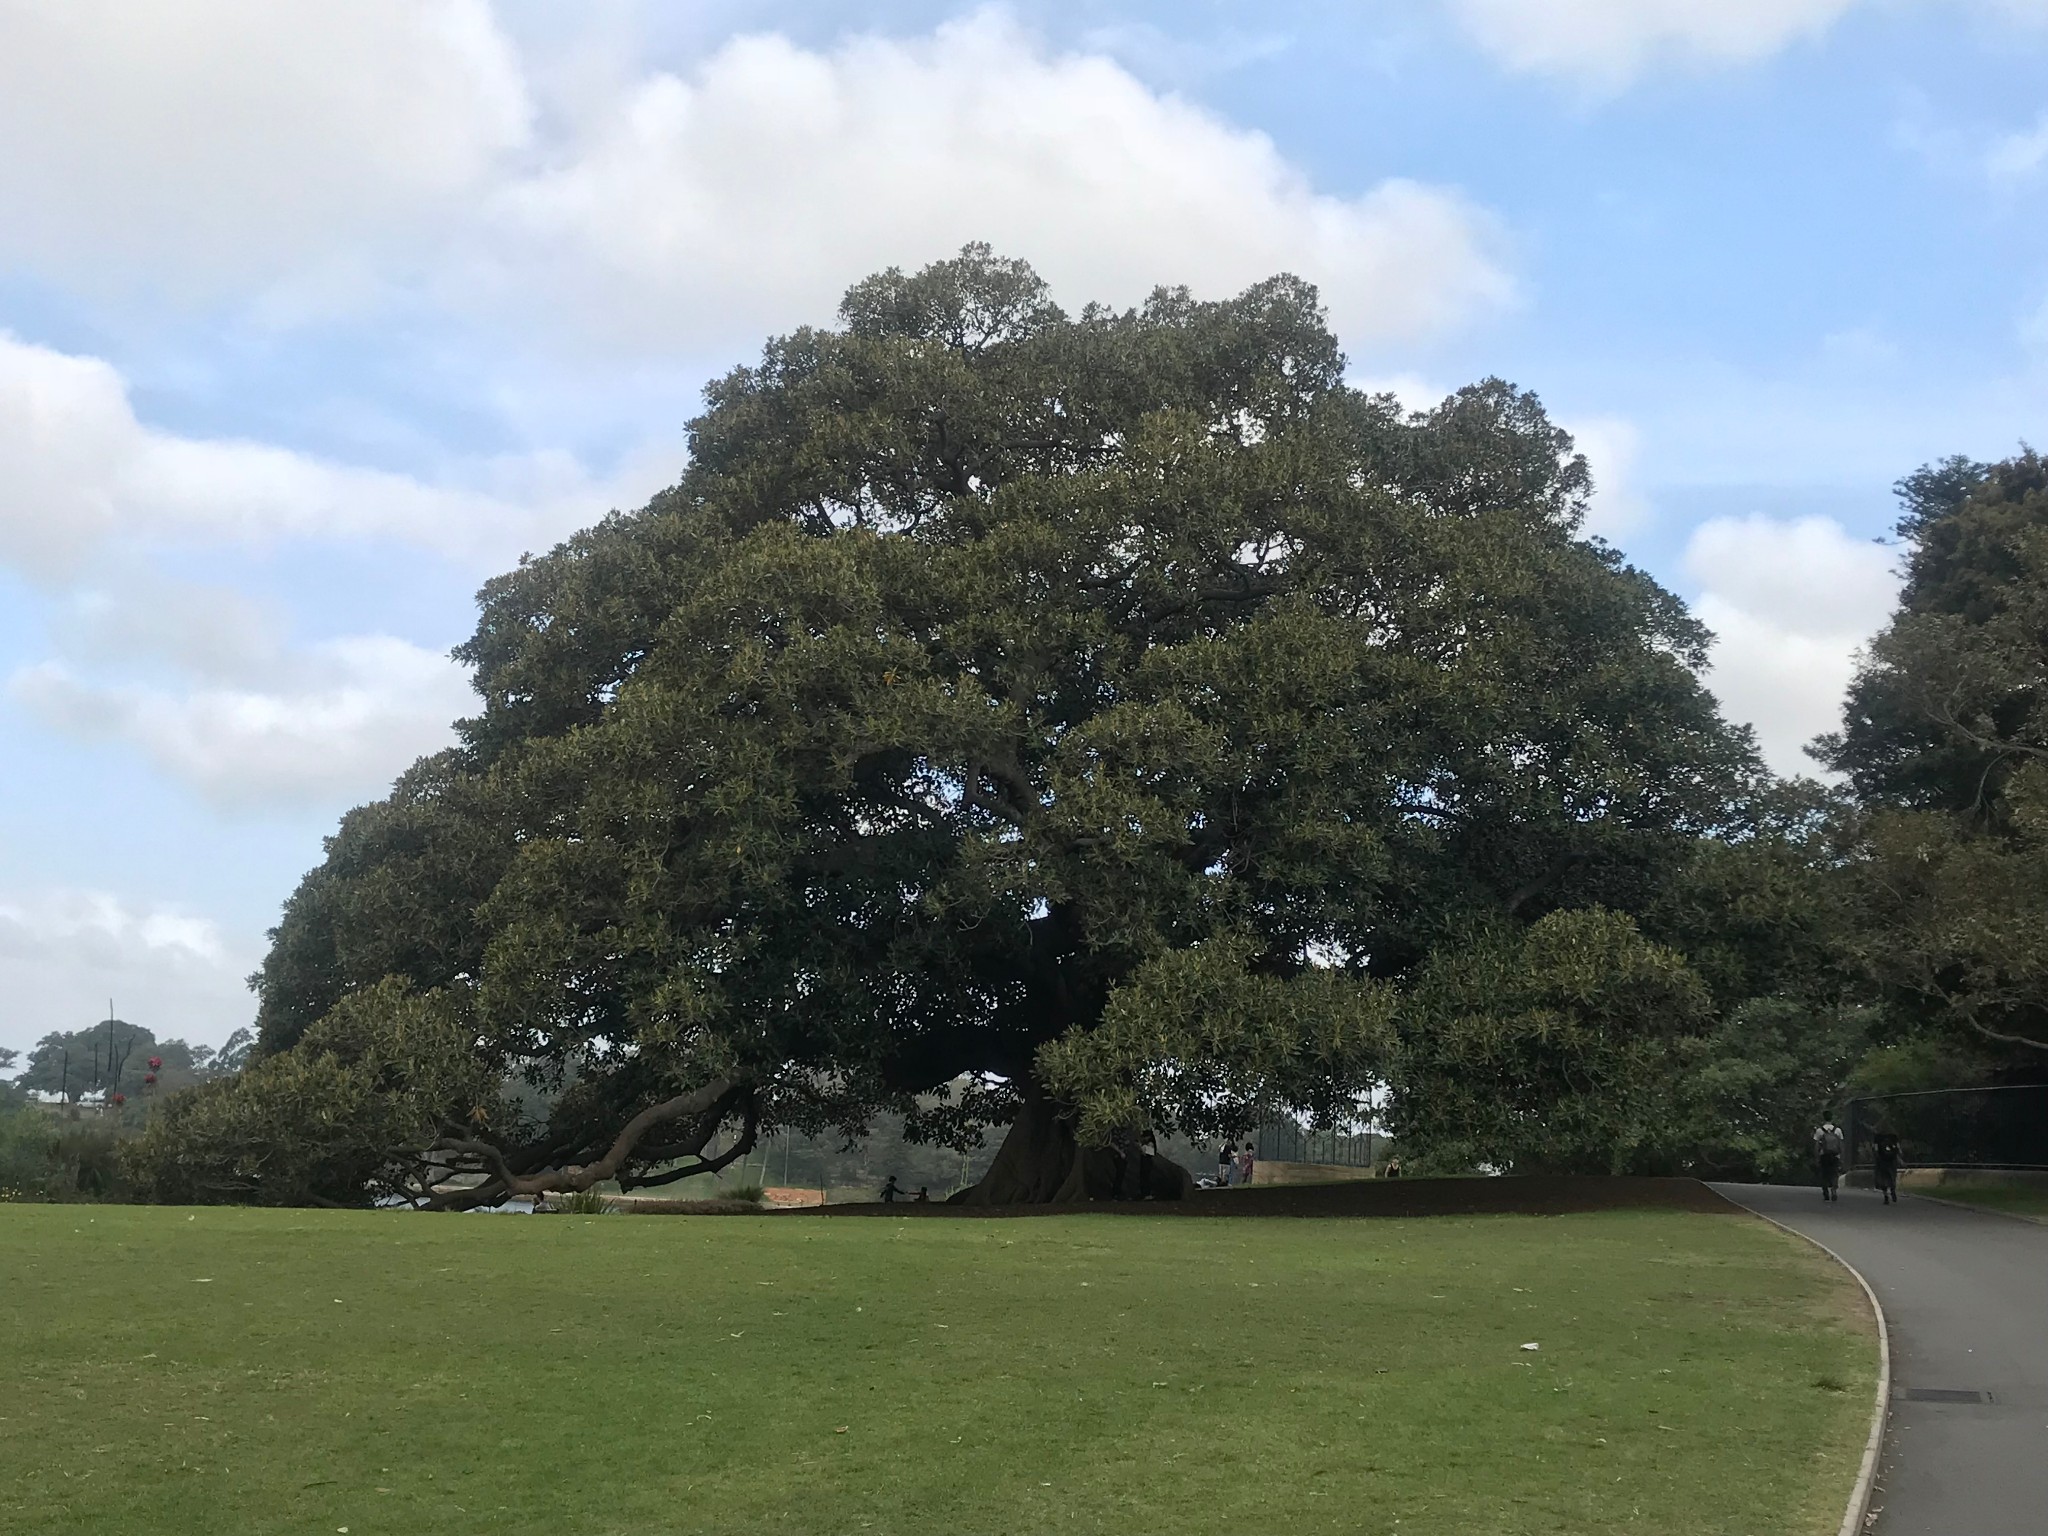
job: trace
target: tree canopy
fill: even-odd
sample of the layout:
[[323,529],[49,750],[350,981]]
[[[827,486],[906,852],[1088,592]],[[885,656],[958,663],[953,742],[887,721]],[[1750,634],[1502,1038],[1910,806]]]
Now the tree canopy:
[[1964,1038],[2028,1076],[2040,1073],[2048,1049],[2048,462],[2030,450],[1995,466],[1955,459],[1927,468],[1900,484],[1906,510],[1898,529],[1908,553],[1897,613],[1873,644],[1851,690],[1842,731],[1820,742],[1822,761],[1847,777],[1864,812],[1853,866],[1858,903],[1852,938],[1862,969],[1902,1019]]
[[[234,1104],[321,1060],[397,1091],[361,1032],[322,1023],[373,998],[452,1021],[477,1067],[399,1105],[384,1163],[294,1174],[293,1197],[362,1198],[374,1185],[438,1204],[685,1176],[738,1155],[767,1127],[857,1129],[882,1110],[943,1141],[1016,1122],[979,1196],[1048,1199],[1128,1189],[1135,1143],[1150,1129],[1206,1133],[1267,1105],[1321,1114],[1388,1073],[1406,1028],[1396,1002],[1418,977],[1428,1018],[1520,1051],[1562,1014],[1668,1034],[1706,1027],[1706,990],[1656,938],[1708,836],[1753,833],[1761,775],[1747,733],[1724,725],[1699,679],[1708,638],[1677,598],[1582,531],[1589,470],[1531,395],[1489,379],[1420,414],[1351,387],[1312,288],[1280,276],[1221,303],[1162,288],[1137,310],[1061,312],[1029,267],[971,246],[957,259],[856,284],[834,329],[801,329],[709,387],[680,484],[487,584],[466,660],[482,702],[454,749],[416,764],[383,800],[350,813],[288,904],[258,979],[261,1058],[239,1086],[206,1090],[214,1127],[178,1168],[185,1192],[233,1184]],[[1551,978],[1490,999],[1486,977],[1518,953]],[[1575,991],[1574,966],[1625,959],[1617,991]],[[915,1098],[964,1075],[971,1085],[935,1109]],[[536,1110],[491,1086],[517,1079],[543,1091]],[[434,1192],[451,1169],[483,1176],[474,1189]]]

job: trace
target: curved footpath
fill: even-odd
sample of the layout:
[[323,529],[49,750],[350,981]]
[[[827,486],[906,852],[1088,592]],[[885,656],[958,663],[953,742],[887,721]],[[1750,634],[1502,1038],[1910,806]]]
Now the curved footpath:
[[1890,1329],[1893,1384],[1891,1411],[1874,1508],[1879,1536],[2041,1536],[2048,1531],[2048,1226],[1905,1195],[1890,1208],[1869,1190],[1844,1190],[1838,1203],[1823,1203],[1816,1188],[1715,1184],[1726,1198],[1814,1238],[1861,1272],[1882,1303]]

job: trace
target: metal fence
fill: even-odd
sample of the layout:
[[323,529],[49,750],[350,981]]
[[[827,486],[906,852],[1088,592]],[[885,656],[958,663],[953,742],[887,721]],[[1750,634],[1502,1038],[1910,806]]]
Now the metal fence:
[[1887,1130],[1899,1136],[1904,1164],[1912,1166],[2006,1169],[2048,1169],[2048,1084],[2012,1087],[1922,1091],[1861,1097],[1846,1102],[1844,1120],[1850,1167],[1870,1165],[1875,1135]]
[[1260,1162],[1307,1163],[1360,1168],[1374,1166],[1389,1145],[1390,1137],[1369,1131],[1354,1133],[1312,1130],[1288,1119],[1271,1120],[1259,1126],[1255,1138],[1256,1155]]

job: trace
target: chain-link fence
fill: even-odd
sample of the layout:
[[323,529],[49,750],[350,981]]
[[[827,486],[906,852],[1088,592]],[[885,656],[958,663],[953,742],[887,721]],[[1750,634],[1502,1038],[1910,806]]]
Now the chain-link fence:
[[1259,1162],[1306,1163],[1359,1168],[1374,1166],[1385,1153],[1391,1138],[1371,1131],[1352,1132],[1312,1130],[1293,1120],[1282,1118],[1260,1124],[1254,1141]]
[[1871,1165],[1874,1137],[1884,1130],[1899,1136],[1903,1162],[1908,1166],[2001,1169],[2048,1169],[2048,1084],[2016,1087],[1937,1090],[1867,1096],[1848,1100],[1842,1125],[1847,1135],[1850,1167]]

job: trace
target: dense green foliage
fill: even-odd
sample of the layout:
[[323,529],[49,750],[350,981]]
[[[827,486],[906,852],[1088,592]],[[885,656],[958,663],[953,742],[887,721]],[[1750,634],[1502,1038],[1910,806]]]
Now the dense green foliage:
[[2031,452],[1993,467],[1952,460],[1902,482],[1907,511],[1898,528],[1909,550],[1899,610],[1875,643],[1851,693],[1843,731],[1822,743],[1827,765],[1847,775],[1862,809],[1853,867],[1856,910],[1848,941],[1857,962],[1901,1025],[1965,1039],[2012,1073],[2038,1078],[2048,1066],[2048,462]]
[[[1706,837],[1763,837],[1754,752],[1720,720],[1698,677],[1707,637],[1676,598],[1580,532],[1588,471],[1533,398],[1492,380],[1417,416],[1350,388],[1312,289],[1282,277],[1212,305],[1163,289],[1138,311],[1061,313],[1030,269],[974,249],[912,277],[888,271],[847,294],[838,331],[799,331],[710,388],[681,484],[487,585],[467,659],[483,702],[457,749],[416,765],[385,800],[351,813],[289,904],[259,979],[264,1067],[195,1108],[150,1154],[164,1192],[245,1185],[263,1128],[313,1114],[356,1062],[315,1034],[330,1011],[395,979],[469,1029],[480,1073],[526,1083],[532,1118],[491,1103],[363,1107],[359,1129],[443,1119],[415,1187],[465,1168],[488,1176],[482,1197],[703,1169],[774,1126],[862,1128],[879,1111],[909,1115],[916,1134],[966,1142],[1030,1104],[1072,1105],[1090,1139],[1128,1145],[1149,1128],[1208,1134],[1260,1105],[1326,1113],[1393,1072],[1406,1036],[1392,1015],[1404,977],[1475,967],[1552,912],[1659,931],[1660,913],[1720,903],[1726,869],[1686,885]],[[302,1168],[262,1198],[364,1199],[366,1155]],[[1634,1108],[1571,1133],[1572,1159],[1602,1167],[1638,1135]],[[1510,1030],[1543,1013],[1598,1035],[1610,1003],[1532,996]],[[1702,949],[1719,982],[1777,963],[1746,957],[1737,921]],[[980,1086],[933,1112],[915,1097],[965,1074]]]
[[129,1193],[120,1160],[120,1128],[112,1119],[91,1115],[73,1120],[0,1084],[0,1202],[27,1200],[86,1200],[119,1197]]
[[1415,1220],[484,1217],[432,1222],[354,1212],[0,1208],[0,1291],[8,1300],[7,1406],[0,1410],[0,1529],[56,1536],[286,1530],[446,1536],[637,1536],[991,1532],[1429,1532],[1437,1536],[1818,1536],[1835,1531],[1867,1429],[1875,1364],[1867,1311],[1852,1282],[1806,1245],[1746,1218],[1671,1212]]
[[453,1125],[487,1129],[494,1114],[509,1114],[496,1072],[473,1051],[473,1031],[448,993],[413,996],[393,977],[342,1000],[305,1034],[295,1050],[265,1056],[236,1077],[209,1081],[164,1103],[127,1154],[152,1199],[181,1202],[237,1200],[265,1204],[329,1203],[340,1193],[353,1198],[411,1195],[415,1152]]
[[1405,1040],[1395,1112],[1404,1139],[1455,1165],[1536,1171],[1596,1168],[1611,1172],[1656,1171],[1674,1160],[1681,1051],[1705,1032],[1713,1016],[1707,989],[1677,953],[1643,940],[1627,917],[1597,910],[1555,913],[1518,932],[1500,929],[1438,952],[1415,978],[1403,1014]]
[[681,484],[487,584],[467,660],[482,702],[455,749],[416,764],[383,800],[350,813],[288,905],[259,978],[259,1060],[244,1074],[177,1100],[135,1151],[134,1170],[159,1198],[462,1204],[739,1168],[767,1135],[843,1141],[884,1120],[914,1142],[965,1148],[1014,1119],[980,1194],[1005,1201],[1128,1192],[1144,1136],[1232,1137],[1269,1112],[1327,1124],[1385,1085],[1404,1149],[1435,1166],[1788,1174],[1805,1161],[1807,1129],[1851,1083],[1933,1086],[2040,1072],[2048,1017],[2048,465],[1936,464],[1902,482],[1906,585],[1821,753],[1842,787],[1771,782],[1700,686],[1707,637],[1675,598],[1580,531],[1588,470],[1531,396],[1488,380],[1419,415],[1350,388],[1311,289],[1281,277],[1217,305],[1164,289],[1137,311],[1061,313],[1028,268],[974,248],[914,276],[885,272],[848,292],[837,329],[799,331],[708,389]]

